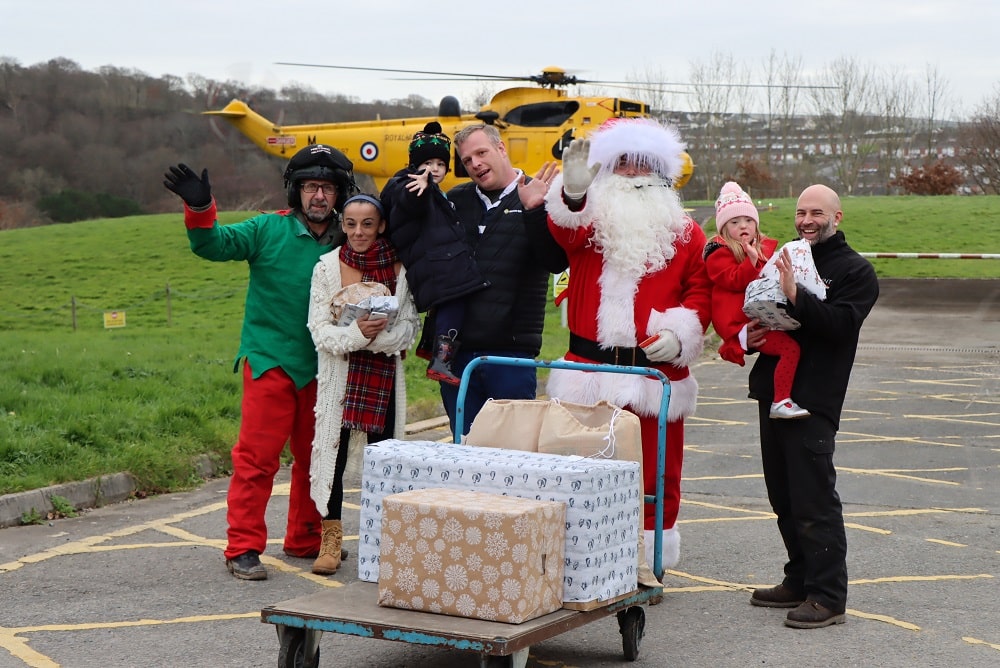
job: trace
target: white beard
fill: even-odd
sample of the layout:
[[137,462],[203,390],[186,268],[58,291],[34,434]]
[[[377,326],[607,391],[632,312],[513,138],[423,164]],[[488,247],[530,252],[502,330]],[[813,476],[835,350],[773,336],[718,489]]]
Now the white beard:
[[683,236],[688,222],[677,192],[656,175],[629,177],[612,174],[600,179],[591,186],[588,199],[596,204],[594,215],[594,243],[603,256],[604,265],[636,280],[647,274],[662,270],[675,255],[674,245],[678,240],[687,241]]

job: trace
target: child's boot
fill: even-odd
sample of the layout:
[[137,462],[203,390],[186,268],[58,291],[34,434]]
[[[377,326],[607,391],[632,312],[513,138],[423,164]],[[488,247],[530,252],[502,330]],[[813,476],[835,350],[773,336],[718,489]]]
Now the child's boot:
[[810,416],[810,412],[797,404],[789,398],[780,401],[772,403],[769,414],[770,419],[795,419],[804,418]]
[[436,336],[432,360],[426,372],[427,377],[435,380],[457,386],[460,384],[461,379],[452,373],[451,363],[460,345],[454,337],[446,334]]

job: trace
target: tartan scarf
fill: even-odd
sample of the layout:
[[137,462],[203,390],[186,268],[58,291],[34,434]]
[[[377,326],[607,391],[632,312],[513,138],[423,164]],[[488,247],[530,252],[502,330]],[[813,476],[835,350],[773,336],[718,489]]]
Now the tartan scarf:
[[[388,406],[393,397],[396,363],[393,356],[366,350],[358,350],[348,354],[348,371],[342,423],[342,427],[369,433],[380,433],[384,431]],[[346,243],[341,247],[340,258],[345,264],[360,271],[364,282],[377,282],[387,286],[391,293],[395,294],[397,281],[395,266],[399,259],[396,251],[384,238],[379,237],[369,249],[362,253],[356,252]]]

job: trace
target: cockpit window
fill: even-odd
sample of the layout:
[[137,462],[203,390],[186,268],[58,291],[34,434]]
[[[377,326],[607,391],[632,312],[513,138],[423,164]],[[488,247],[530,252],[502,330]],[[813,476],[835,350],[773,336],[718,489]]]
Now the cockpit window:
[[578,101],[560,101],[556,102],[545,102],[528,104],[517,107],[508,112],[504,118],[504,122],[525,127],[559,127],[577,112],[580,106]]

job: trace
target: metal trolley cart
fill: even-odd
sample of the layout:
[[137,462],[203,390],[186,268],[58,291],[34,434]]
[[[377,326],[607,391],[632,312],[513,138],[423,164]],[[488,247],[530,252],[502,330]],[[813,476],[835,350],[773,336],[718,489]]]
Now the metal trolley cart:
[[[323,632],[389,640],[468,651],[478,654],[481,667],[523,667],[526,663],[530,646],[593,621],[613,614],[617,616],[625,660],[637,660],[645,624],[645,613],[640,604],[657,602],[662,596],[662,587],[641,588],[630,596],[599,608],[585,611],[561,609],[518,625],[377,606],[377,584],[357,581],[347,585],[268,606],[261,610],[261,622],[275,624],[280,645],[278,668],[314,668],[318,666],[320,638]],[[457,400],[455,443],[461,442],[461,427],[464,423],[464,404],[470,376],[479,364],[558,368],[642,375],[657,379],[664,385],[658,420],[658,452],[655,496],[644,496],[645,503],[655,503],[656,530],[654,534],[654,575],[661,581],[662,531],[667,412],[670,394],[669,379],[653,368],[484,356],[474,359],[464,370]]]

